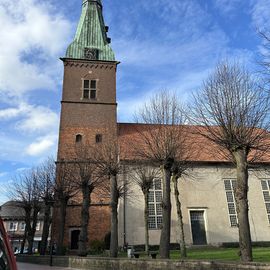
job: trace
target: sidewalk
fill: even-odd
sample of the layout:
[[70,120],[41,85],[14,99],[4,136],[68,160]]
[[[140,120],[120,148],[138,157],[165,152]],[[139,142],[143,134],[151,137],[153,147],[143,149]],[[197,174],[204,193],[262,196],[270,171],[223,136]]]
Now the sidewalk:
[[70,268],[66,268],[51,266],[53,267],[47,266],[39,265],[23,263],[17,263],[18,269],[19,270],[55,270],[53,269],[58,270],[75,270],[77,269]]

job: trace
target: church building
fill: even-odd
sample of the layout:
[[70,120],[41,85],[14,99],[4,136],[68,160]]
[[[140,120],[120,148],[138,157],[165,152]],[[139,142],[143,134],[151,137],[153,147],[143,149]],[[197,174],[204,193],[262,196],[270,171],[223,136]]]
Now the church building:
[[[58,155],[57,160],[68,159],[71,147],[82,140],[86,140],[92,144],[101,144],[105,142],[109,134],[118,137],[119,143],[127,146],[126,142],[133,141],[142,125],[141,124],[117,123],[116,77],[118,62],[110,45],[111,41],[108,35],[109,27],[105,25],[103,17],[103,6],[101,0],[82,0],[82,12],[74,39],[67,49],[65,57],[61,58],[64,66],[63,91],[61,103],[61,112]],[[233,189],[236,179],[236,172],[230,161],[216,155],[217,149],[204,139],[195,136],[193,140],[200,153],[191,158],[192,165],[191,176],[179,181],[180,196],[182,204],[185,237],[188,245],[220,245],[224,243],[238,242],[237,217]],[[270,177],[262,172],[251,172],[250,177],[249,201],[250,211],[249,210],[252,241],[257,242],[270,241]],[[119,246],[144,244],[144,220],[143,216],[144,198],[139,188],[134,186],[133,191],[136,195],[136,199],[126,196],[120,202],[118,211],[119,215]],[[105,236],[110,230],[110,212],[109,199],[95,194],[90,209],[89,240],[103,240]],[[162,196],[161,179],[155,179],[155,183],[150,191],[149,208],[149,223],[150,245],[155,245],[159,243],[160,229],[162,222],[162,209],[161,202]],[[72,201],[68,205],[64,242],[67,248],[72,250],[78,248],[78,236],[80,232],[80,222],[81,206],[80,202]],[[175,203],[172,195],[172,224],[171,243],[179,243],[179,238]],[[133,159],[131,155],[126,155],[119,158],[127,167]],[[123,176],[127,179],[130,177],[128,173]]]

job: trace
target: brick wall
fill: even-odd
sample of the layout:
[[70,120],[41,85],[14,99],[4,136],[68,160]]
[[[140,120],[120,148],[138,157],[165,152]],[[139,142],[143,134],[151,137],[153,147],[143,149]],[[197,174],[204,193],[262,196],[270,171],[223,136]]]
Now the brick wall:
[[[63,59],[64,65],[64,74],[60,124],[58,152],[58,162],[62,159],[71,160],[76,157],[75,146],[76,144],[75,139],[77,134],[81,134],[84,142],[86,146],[91,146],[96,144],[96,134],[102,134],[102,141],[106,142],[117,136],[116,111],[116,76],[117,62],[103,62],[69,59]],[[106,196],[97,190],[91,197],[92,205],[89,210],[90,211],[89,230],[89,243],[93,240],[104,240],[105,235],[110,231],[110,211],[108,193]],[[65,229],[64,245],[68,248],[70,247],[70,234],[72,229],[78,229],[81,225],[81,194],[79,193],[69,203],[67,210]],[[83,99],[83,80],[96,80],[97,84],[97,97],[95,100]],[[59,211],[56,207],[54,214],[53,221],[53,238],[57,239],[58,233]],[[93,151],[92,155],[96,154]]]

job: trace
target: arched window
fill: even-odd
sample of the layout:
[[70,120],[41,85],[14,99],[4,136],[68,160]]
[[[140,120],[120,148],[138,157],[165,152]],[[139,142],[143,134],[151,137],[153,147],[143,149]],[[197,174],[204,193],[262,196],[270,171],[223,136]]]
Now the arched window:
[[75,141],[77,142],[75,143],[78,143],[82,141],[82,135],[81,134],[77,134],[76,137]]

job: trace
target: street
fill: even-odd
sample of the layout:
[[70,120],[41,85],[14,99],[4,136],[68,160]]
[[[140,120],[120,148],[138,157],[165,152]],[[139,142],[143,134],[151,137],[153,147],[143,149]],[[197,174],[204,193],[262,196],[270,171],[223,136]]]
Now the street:
[[69,268],[56,267],[52,266],[54,267],[39,265],[23,263],[17,263],[18,269],[19,270],[54,270],[52,269],[59,270],[75,270],[77,269]]

